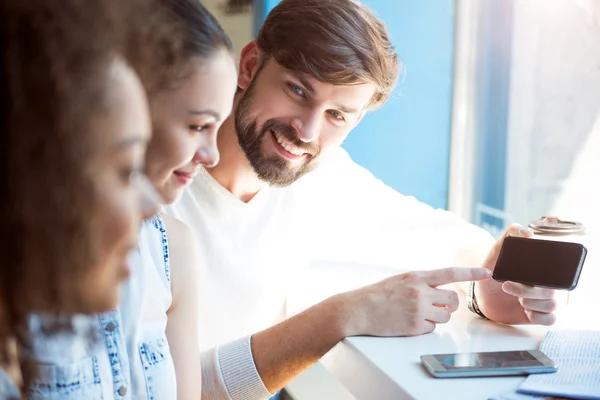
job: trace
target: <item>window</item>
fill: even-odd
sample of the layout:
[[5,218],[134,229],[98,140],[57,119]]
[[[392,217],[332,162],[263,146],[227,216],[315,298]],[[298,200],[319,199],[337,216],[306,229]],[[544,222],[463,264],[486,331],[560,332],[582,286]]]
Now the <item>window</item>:
[[[590,299],[600,281],[600,258],[595,257],[600,241],[600,91],[600,2],[596,0],[493,0],[489,1],[459,0],[457,4],[457,28],[455,82],[449,208],[470,221],[483,227],[498,237],[510,223],[517,222],[524,225],[543,216],[557,216],[562,219],[579,221],[587,225],[587,235],[573,239],[583,242],[590,251],[577,288],[568,301],[575,306],[576,312],[568,314],[575,318],[596,307]],[[559,298],[567,299],[567,294],[560,294]]]
[[600,181],[600,2],[593,0],[568,0],[488,1],[467,0],[458,2],[456,83],[450,208],[497,235],[511,222],[527,223],[544,215],[554,215],[583,222],[592,229],[600,224],[600,191],[596,187]]

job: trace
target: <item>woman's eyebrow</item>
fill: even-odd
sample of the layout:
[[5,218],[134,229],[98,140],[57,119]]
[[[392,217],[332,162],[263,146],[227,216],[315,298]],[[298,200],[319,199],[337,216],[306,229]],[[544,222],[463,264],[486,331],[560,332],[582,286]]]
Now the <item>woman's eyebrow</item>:
[[219,113],[213,110],[207,109],[203,110],[189,110],[189,114],[194,115],[209,115],[213,117],[218,120],[222,119],[221,118]]

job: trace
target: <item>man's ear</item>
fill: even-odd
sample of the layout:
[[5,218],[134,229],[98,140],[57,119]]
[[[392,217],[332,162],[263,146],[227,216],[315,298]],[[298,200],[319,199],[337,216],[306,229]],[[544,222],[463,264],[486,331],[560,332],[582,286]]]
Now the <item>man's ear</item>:
[[250,42],[242,49],[240,57],[240,62],[238,80],[238,87],[244,90],[248,88],[260,66],[262,53],[255,39]]

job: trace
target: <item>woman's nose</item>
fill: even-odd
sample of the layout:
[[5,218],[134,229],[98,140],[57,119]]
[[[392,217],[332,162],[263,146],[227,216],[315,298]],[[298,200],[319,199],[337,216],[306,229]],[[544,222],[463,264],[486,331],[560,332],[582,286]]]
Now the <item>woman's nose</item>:
[[216,146],[212,146],[205,148],[201,148],[196,151],[192,160],[193,163],[197,165],[199,164],[209,168],[216,166],[218,164],[220,156],[218,150]]

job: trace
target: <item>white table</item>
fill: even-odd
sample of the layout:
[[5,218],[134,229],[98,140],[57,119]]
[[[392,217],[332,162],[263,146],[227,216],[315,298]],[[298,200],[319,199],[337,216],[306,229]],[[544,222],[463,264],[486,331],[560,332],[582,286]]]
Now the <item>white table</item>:
[[[353,337],[345,339],[324,356],[321,362],[345,387],[357,400],[414,399],[482,400],[515,390],[525,378],[521,377],[468,378],[454,379],[437,379],[430,376],[420,363],[420,356],[424,354],[537,349],[548,328],[539,326],[506,326],[483,320],[467,310],[463,303],[459,310],[453,314],[449,324],[438,325],[433,333],[417,337],[404,338]],[[566,306],[567,301],[566,292],[558,292],[559,305],[557,326],[565,328],[580,328],[600,330],[600,322],[597,317],[600,306],[600,297],[597,293],[600,285],[600,250],[597,239],[600,235],[589,235],[583,238],[571,237],[564,239],[584,242],[590,251],[577,289],[571,293],[570,304]]]
[[505,326],[486,321],[476,316],[461,306],[448,324],[439,325],[433,333],[417,337],[398,338],[350,337],[340,343],[322,359],[322,364],[359,400],[411,399],[484,400],[492,396],[515,390],[525,378],[519,377],[468,378],[452,379],[437,379],[430,376],[420,363],[421,354],[534,349],[538,347],[548,328],[537,326]]

